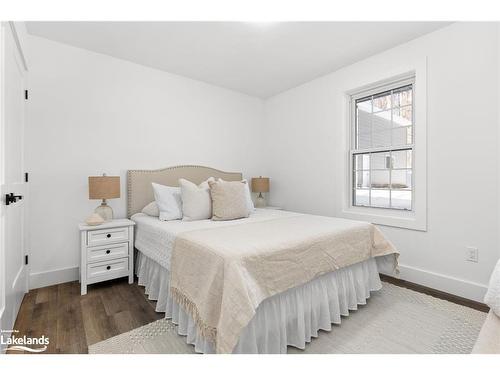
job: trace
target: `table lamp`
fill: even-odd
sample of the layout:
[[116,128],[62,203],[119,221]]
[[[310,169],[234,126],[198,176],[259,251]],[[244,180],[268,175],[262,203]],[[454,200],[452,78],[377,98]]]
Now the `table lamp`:
[[120,198],[120,176],[106,176],[104,173],[103,176],[88,176],[89,192],[89,199],[102,199],[101,205],[96,208],[94,212],[102,217],[105,221],[109,221],[113,219],[113,211],[111,207],[107,205],[106,200],[109,199]]
[[256,200],[255,205],[257,207],[265,207],[266,205],[266,201],[262,193],[266,193],[269,192],[269,179],[270,178],[261,176],[256,178],[252,178],[252,191],[254,192],[258,192],[259,194]]

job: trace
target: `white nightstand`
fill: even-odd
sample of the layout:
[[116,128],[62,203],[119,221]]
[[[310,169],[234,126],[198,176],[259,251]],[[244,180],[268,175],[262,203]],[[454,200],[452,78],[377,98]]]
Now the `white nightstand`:
[[81,243],[81,260],[80,273],[81,295],[87,294],[87,285],[108,280],[126,276],[129,276],[129,284],[133,284],[134,257],[134,222],[127,219],[117,219],[95,226],[91,226],[84,224],[79,224]]

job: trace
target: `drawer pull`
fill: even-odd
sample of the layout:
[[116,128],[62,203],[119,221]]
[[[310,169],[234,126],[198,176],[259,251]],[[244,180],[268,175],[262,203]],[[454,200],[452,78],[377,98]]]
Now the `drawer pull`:
[[106,249],[106,254],[110,254],[111,251],[108,249],[107,251]]
[[106,268],[108,270],[112,269],[110,268],[112,267],[108,265]]
[[107,238],[111,238],[111,234],[109,232],[106,236]]

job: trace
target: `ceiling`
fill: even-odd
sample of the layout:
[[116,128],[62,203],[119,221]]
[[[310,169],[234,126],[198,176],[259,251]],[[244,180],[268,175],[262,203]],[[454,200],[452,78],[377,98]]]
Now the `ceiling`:
[[291,22],[269,23],[235,22],[27,22],[28,33],[71,45],[220,86],[255,96],[266,98],[365,58],[445,26],[448,22]]

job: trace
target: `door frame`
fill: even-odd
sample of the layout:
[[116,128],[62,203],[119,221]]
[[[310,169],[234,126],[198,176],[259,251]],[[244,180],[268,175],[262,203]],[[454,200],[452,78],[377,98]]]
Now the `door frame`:
[[[26,33],[24,23],[19,22],[8,21],[0,23],[0,151],[5,149],[5,103],[4,83],[5,55],[5,43],[6,33],[10,31],[14,40],[17,52],[18,62],[24,71],[23,83],[25,90],[27,87],[27,76],[28,70],[26,56],[23,51],[23,47]],[[4,196],[2,191],[0,206],[0,326],[3,326],[2,322],[6,308],[6,304],[5,265],[5,208]],[[24,207],[23,224],[23,250],[25,255],[29,256],[29,239],[27,207],[27,200],[23,202]],[[24,124],[22,146],[22,152],[23,168],[25,168],[25,130],[27,119],[26,104],[24,107]],[[2,151],[0,154],[0,185],[5,181],[5,159]],[[25,294],[29,289],[30,266],[29,263],[25,265],[26,282],[25,289]],[[25,181],[24,192],[24,197],[28,200],[28,185]],[[0,353],[4,352],[5,348],[0,345]]]

